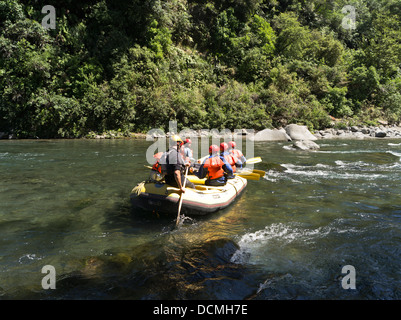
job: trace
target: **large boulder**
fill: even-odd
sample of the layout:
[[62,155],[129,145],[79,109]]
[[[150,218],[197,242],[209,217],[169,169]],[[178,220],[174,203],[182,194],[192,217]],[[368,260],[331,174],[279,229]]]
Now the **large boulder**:
[[310,140],[298,140],[294,142],[293,145],[294,148],[306,151],[307,150],[317,150],[321,147],[319,145],[314,142]]
[[317,140],[317,138],[308,130],[307,126],[303,126],[295,124],[291,124],[287,126],[286,125],[285,130],[289,137],[293,140]]
[[250,137],[251,140],[256,141],[291,141],[291,139],[283,129],[279,130],[280,129],[265,129],[256,133],[254,136]]

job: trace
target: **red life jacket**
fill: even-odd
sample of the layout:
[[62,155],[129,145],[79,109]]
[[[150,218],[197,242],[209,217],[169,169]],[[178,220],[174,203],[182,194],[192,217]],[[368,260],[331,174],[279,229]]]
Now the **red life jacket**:
[[158,161],[152,166],[152,170],[156,171],[160,173],[162,173],[162,169],[160,163],[159,165],[159,161]]
[[223,167],[224,163],[220,158],[219,156],[214,156],[210,158],[209,158],[204,162],[203,167],[208,170],[209,179],[217,179],[223,176],[224,175],[224,171],[222,167]]
[[163,154],[163,152],[159,152],[152,156],[156,159],[156,160],[155,164],[152,166],[152,170],[157,171],[157,172],[162,173],[162,169],[160,164],[159,162]]
[[243,157],[243,153],[239,150],[237,149],[233,149],[232,148],[231,153],[239,159],[242,157]]
[[236,156],[232,154],[228,154],[224,155],[225,160],[230,164],[232,168],[234,173],[236,172],[236,165],[235,165],[238,160]]

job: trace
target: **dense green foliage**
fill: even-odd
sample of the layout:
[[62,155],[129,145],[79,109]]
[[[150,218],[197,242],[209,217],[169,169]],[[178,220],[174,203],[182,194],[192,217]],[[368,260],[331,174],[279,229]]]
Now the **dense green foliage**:
[[[33,0],[0,0],[0,131],[13,133],[20,137],[80,137],[92,132],[115,130],[126,132],[144,132],[152,128],[168,129],[168,120],[176,120],[180,129],[187,127],[194,129],[207,128],[221,129],[278,127],[290,123],[307,124],[311,130],[330,126],[331,116],[358,123],[382,119],[392,123],[401,121],[401,2],[397,0],[300,0],[93,0],[87,1],[59,0],[53,4],[56,10],[56,29],[44,29],[41,23],[46,14],[42,13],[43,4]],[[341,11],[347,5],[354,6],[356,15],[355,29],[343,27],[350,11]]]

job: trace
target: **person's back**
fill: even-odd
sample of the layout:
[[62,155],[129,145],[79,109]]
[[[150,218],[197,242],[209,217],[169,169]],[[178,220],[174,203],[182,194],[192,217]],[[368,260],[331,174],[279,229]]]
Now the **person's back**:
[[241,166],[239,167],[242,167],[246,161],[246,159],[241,150],[237,149],[236,148],[236,143],[234,141],[230,141],[228,144],[230,149],[229,148],[229,152],[233,155],[241,162]]
[[205,183],[206,185],[217,186],[225,185],[227,180],[227,175],[232,175],[233,171],[229,163],[222,157],[218,153],[218,146],[212,145],[209,149],[210,156],[204,161],[199,170],[198,178],[203,178],[208,174],[208,178]]
[[184,146],[184,155],[187,161],[192,163],[196,161],[195,160],[193,157],[193,150],[191,148],[192,141],[190,139],[186,139]]
[[204,167],[208,172],[208,178],[206,182],[204,183],[207,185],[223,185],[227,182],[224,176],[224,171],[223,166],[224,164],[218,155],[215,155],[210,157],[206,159],[204,163]]
[[165,174],[166,183],[170,184],[173,183],[174,185],[174,172],[178,169],[181,173],[182,171],[182,167],[184,164],[184,162],[181,155],[177,150],[175,147],[171,147],[166,153],[166,155],[165,162],[166,160],[166,165],[164,170]]
[[[172,136],[170,143],[170,148],[162,157],[160,161],[162,165],[162,170],[165,175],[165,182],[170,185],[179,188],[182,192],[184,189],[183,185],[184,181],[184,176],[183,171],[185,167],[185,163],[180,151],[183,143],[181,139],[177,136]],[[187,180],[186,185],[187,187],[194,188],[194,184]]]

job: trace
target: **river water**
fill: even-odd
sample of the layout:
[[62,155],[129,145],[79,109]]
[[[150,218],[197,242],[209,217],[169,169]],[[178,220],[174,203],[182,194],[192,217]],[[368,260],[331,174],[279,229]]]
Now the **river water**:
[[[0,298],[5,299],[401,299],[401,140],[373,139],[369,140],[319,140],[320,150],[311,152],[291,150],[291,143],[271,142],[255,143],[255,156],[262,156],[263,162],[254,166],[268,171],[268,176],[258,181],[249,181],[245,193],[227,209],[203,218],[187,218],[181,227],[174,229],[175,217],[132,210],[129,200],[130,191],[139,182],[147,178],[145,152],[151,143],[144,140],[22,140],[0,141]],[[47,265],[53,266],[56,274],[56,289],[44,289],[41,282],[47,274],[40,271]],[[355,289],[344,289],[343,284],[352,282],[343,266],[354,266]]]

